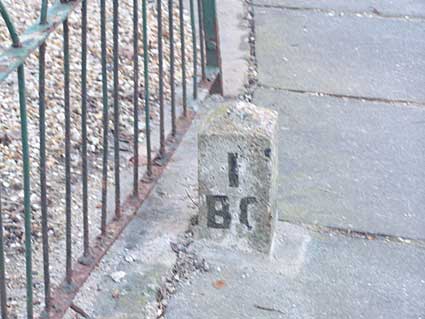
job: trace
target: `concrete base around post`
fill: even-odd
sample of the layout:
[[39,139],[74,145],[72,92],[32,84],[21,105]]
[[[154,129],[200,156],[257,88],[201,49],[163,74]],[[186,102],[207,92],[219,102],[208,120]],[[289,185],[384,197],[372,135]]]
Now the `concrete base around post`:
[[208,116],[199,134],[198,140],[199,164],[198,172],[200,204],[200,209],[198,233],[200,237],[210,239],[217,243],[244,250],[254,250],[265,253],[269,253],[272,246],[277,215],[274,203],[277,175],[277,121],[278,117],[276,112],[241,101],[233,101],[225,103]]

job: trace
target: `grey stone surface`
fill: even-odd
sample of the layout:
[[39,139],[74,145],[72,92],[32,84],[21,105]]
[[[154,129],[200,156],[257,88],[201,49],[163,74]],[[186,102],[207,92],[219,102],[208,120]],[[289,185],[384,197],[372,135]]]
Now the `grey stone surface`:
[[425,42],[421,40],[423,36],[424,20],[416,21],[348,16],[333,16],[320,12],[287,10],[255,7],[256,37],[259,79],[260,83],[266,86],[337,94],[363,96],[367,97],[425,102],[425,91],[418,89],[425,86],[425,61],[423,57]]
[[229,101],[221,105],[205,119],[198,138],[199,206],[199,235],[221,243],[228,246],[233,246],[242,249],[256,249],[262,252],[268,253],[272,244],[276,214],[274,204],[277,175],[277,113],[242,101]]
[[223,72],[224,94],[229,97],[235,97],[243,93],[245,84],[247,83],[247,77],[250,53],[250,49],[248,40],[250,30],[246,19],[247,13],[245,1],[241,0],[217,0],[217,5],[219,25]]
[[424,301],[425,295],[425,249],[414,245],[393,243],[388,241],[355,239],[334,234],[310,232],[301,227],[280,222],[277,229],[279,236],[276,241],[275,253],[272,258],[240,253],[198,243],[196,249],[210,264],[211,272],[193,278],[190,284],[184,284],[174,297],[170,300],[166,315],[166,319],[214,319],[223,318],[246,319],[250,318],[263,319],[285,318],[298,319],[382,318],[389,319],[417,319],[425,317]]
[[353,12],[357,12],[361,13],[365,12],[370,13],[377,13],[388,16],[402,16],[425,17],[425,3],[421,0],[325,0],[321,1],[315,0],[254,0],[253,2],[258,5],[268,5],[295,8],[320,9],[331,10],[348,13]]
[[275,90],[259,89],[255,95],[255,103],[279,111],[279,161],[280,165],[279,188],[277,199],[281,218],[297,222],[311,223],[416,238],[425,238],[425,183],[425,109],[394,104],[371,103],[357,100],[289,93]]

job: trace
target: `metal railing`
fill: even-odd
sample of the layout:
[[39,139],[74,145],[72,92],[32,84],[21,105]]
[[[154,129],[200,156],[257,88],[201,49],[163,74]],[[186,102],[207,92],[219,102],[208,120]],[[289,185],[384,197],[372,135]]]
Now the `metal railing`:
[[[139,18],[140,0],[133,0],[133,71],[131,75],[133,84],[133,173],[132,195],[122,205],[120,183],[120,133],[119,56],[120,52],[119,33],[119,0],[113,0],[113,25],[112,110],[109,105],[107,52],[108,48],[106,25],[107,21],[106,0],[100,0],[100,25],[102,100],[102,124],[103,136],[102,147],[101,208],[100,229],[101,235],[90,242],[88,168],[88,133],[87,129],[89,73],[87,66],[88,47],[87,0],[59,0],[48,9],[48,0],[41,0],[40,20],[28,29],[22,37],[18,34],[5,6],[0,0],[0,14],[10,35],[12,46],[0,52],[0,83],[16,70],[18,76],[20,127],[23,169],[25,254],[26,276],[26,317],[32,319],[35,315],[33,305],[32,218],[29,144],[24,63],[33,52],[38,50],[38,86],[40,198],[44,291],[44,310],[42,316],[50,318],[60,318],[71,304],[76,292],[131,218],[132,213],[139,207],[163,169],[189,123],[192,115],[188,108],[187,72],[184,13],[184,0],[163,2],[157,1],[157,29],[159,65],[158,73],[159,89],[159,146],[157,154],[152,154],[151,128],[150,119],[151,98],[149,88],[150,70],[148,46],[147,0],[141,0],[141,22]],[[46,165],[46,145],[49,141],[46,136],[46,41],[50,34],[62,25],[63,29],[63,83],[65,142],[64,156],[65,174],[65,238],[66,242],[64,280],[61,285],[53,286],[50,279],[48,200]],[[83,248],[82,255],[77,263],[73,263],[71,231],[73,213],[71,209],[71,136],[70,53],[70,37],[68,17],[77,8],[81,8],[81,110],[81,169],[83,230],[82,234]],[[190,0],[189,6],[193,56],[193,100],[198,98],[198,87],[202,85],[209,88],[210,92],[222,93],[219,46],[215,0],[197,0],[197,4]],[[108,218],[108,148],[109,111],[113,111],[113,143],[115,218]],[[179,20],[182,75],[182,109],[179,117],[175,75],[176,69],[175,58],[176,50],[173,9],[177,5],[179,9]],[[0,200],[0,288],[1,318],[8,319],[8,305],[2,216]],[[141,177],[139,158],[139,142],[140,74],[143,74],[143,103],[145,115],[146,166],[144,173]],[[164,88],[164,72],[169,72],[171,95],[171,135],[165,138]],[[164,68],[163,21],[168,18],[169,33],[169,68]],[[143,70],[139,70],[139,33],[143,33]],[[163,5],[168,5],[168,17],[164,16]],[[200,65],[201,81],[198,81],[198,69]]]

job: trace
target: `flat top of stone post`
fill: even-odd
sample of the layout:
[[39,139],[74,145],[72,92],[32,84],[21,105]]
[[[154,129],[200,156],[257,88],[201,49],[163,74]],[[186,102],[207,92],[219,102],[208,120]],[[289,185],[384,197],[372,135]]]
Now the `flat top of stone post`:
[[261,135],[267,137],[272,136],[275,125],[277,121],[278,115],[275,111],[257,106],[251,103],[240,101],[228,101],[230,102],[225,102],[208,116],[201,129],[200,135],[212,135],[216,134],[221,135],[228,133],[232,134],[251,135]]

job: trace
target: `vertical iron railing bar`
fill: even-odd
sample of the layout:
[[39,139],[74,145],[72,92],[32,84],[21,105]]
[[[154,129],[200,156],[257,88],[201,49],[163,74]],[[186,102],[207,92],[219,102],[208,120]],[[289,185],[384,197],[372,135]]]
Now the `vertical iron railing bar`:
[[185,40],[184,19],[184,13],[183,0],[179,0],[179,7],[180,29],[181,51],[182,76],[183,106],[183,114],[186,118],[187,114],[187,93],[186,72],[186,59]]
[[39,135],[40,140],[39,143],[39,148],[40,165],[39,169],[40,175],[40,191],[41,213],[42,224],[43,260],[44,286],[44,291],[45,309],[47,312],[50,307],[50,277],[49,264],[50,266],[49,257],[48,222],[47,197],[46,168],[46,120],[45,109],[46,111],[45,102],[45,65],[46,43],[44,43],[40,46],[39,53]]
[[108,162],[108,138],[109,116],[108,96],[107,73],[107,65],[106,20],[106,0],[100,0],[101,39],[101,53],[102,75],[102,95],[103,113],[102,117],[103,135],[103,148],[102,171],[102,196],[101,203],[102,201],[101,214],[101,234],[104,236],[106,233],[107,205],[107,196]]
[[20,47],[21,45],[18,34],[14,25],[2,1],[0,0],[0,14],[5,22],[7,28],[11,38],[13,47]]
[[173,10],[174,12],[173,5],[173,0],[168,1],[169,24],[170,58],[170,78],[171,100],[171,119],[172,129],[171,133],[174,137],[176,134],[176,116],[175,81],[175,66],[174,33],[174,23]]
[[69,87],[70,78],[69,43],[69,33],[68,18],[63,23],[63,40],[64,62],[64,101],[65,123],[65,189],[66,193],[65,197],[66,205],[65,209],[66,213],[66,281],[70,286],[72,283],[72,250],[71,233],[72,229],[71,202],[71,152],[70,129],[71,124],[70,121],[70,85]]
[[[45,312],[48,313],[50,306],[50,272],[48,229],[47,193],[46,174],[46,140],[45,91],[45,65],[46,45],[45,41],[39,48],[39,126],[39,131],[40,137],[39,148],[40,165],[39,169],[40,173],[40,196],[41,208],[42,230],[43,269],[44,279],[44,300]],[[47,24],[47,20],[48,0],[42,0],[40,22],[41,26]]]
[[48,0],[42,0],[41,11],[40,20],[40,24],[44,25],[45,24],[47,23],[47,18],[48,4]]
[[32,273],[32,248],[31,242],[32,238],[31,225],[30,181],[30,163],[29,154],[28,133],[27,120],[26,99],[24,66],[22,65],[18,67],[18,77],[19,99],[20,107],[21,131],[23,160],[24,182],[24,192],[25,238],[26,280],[27,302],[27,319],[33,319],[33,296]]
[[7,292],[6,287],[5,266],[4,248],[3,235],[3,226],[1,200],[2,191],[0,186],[0,293],[1,313],[1,318],[6,319],[8,319],[7,304]]
[[133,120],[134,127],[134,131],[133,154],[134,158],[133,167],[133,194],[136,198],[138,195],[139,169],[139,125],[139,114],[138,110],[139,106],[139,58],[138,54],[139,50],[139,13],[138,0],[133,0],[133,67],[133,108],[134,122]]
[[197,79],[197,44],[196,32],[195,21],[195,15],[194,0],[190,0],[190,16],[191,24],[192,38],[193,60],[193,99],[196,100],[198,96]]
[[120,199],[120,144],[119,137],[120,139],[119,114],[120,110],[119,109],[119,40],[119,0],[113,0],[113,98],[114,120],[114,163],[115,185],[115,216],[118,220],[121,216]]
[[164,97],[163,66],[163,43],[162,36],[163,38],[162,31],[162,1],[158,0],[157,3],[157,18],[158,30],[157,28],[158,34],[158,48],[159,70],[159,93],[160,115],[160,142],[159,155],[161,159],[164,156],[165,152],[165,138],[164,115]]
[[[81,40],[81,119],[82,141],[82,192],[83,190],[82,199],[83,227],[83,256],[86,260],[90,256],[89,247],[89,232],[88,209],[88,177],[87,154],[87,0],[81,0],[81,21],[82,25]],[[84,261],[88,263],[88,260]]]
[[149,98],[150,100],[149,91],[149,61],[148,42],[147,19],[147,0],[143,0],[142,4],[143,26],[143,39],[144,61],[144,75],[145,109],[145,126],[146,124],[145,131],[146,136],[147,158],[147,175],[149,178],[152,174],[152,168],[151,145],[150,122],[150,115]]
[[205,59],[205,51],[204,34],[204,30],[203,26],[204,24],[203,19],[202,0],[197,0],[198,9],[198,13],[199,33],[200,53],[200,57],[201,61],[200,60],[201,67],[202,81],[206,81]]
[[[30,191],[30,167],[29,152],[27,119],[26,100],[25,77],[24,66],[20,65],[17,70],[18,78],[19,101],[20,107],[21,136],[22,144],[23,171],[24,179],[24,212],[25,246],[26,274],[26,292],[27,296],[26,300],[27,308],[27,319],[33,319],[33,297],[32,274],[32,248],[31,241],[32,237],[31,228],[31,214]],[[13,42],[13,47],[20,47],[21,45],[18,35],[8,13],[1,0],[0,1],[0,13],[5,22]]]

